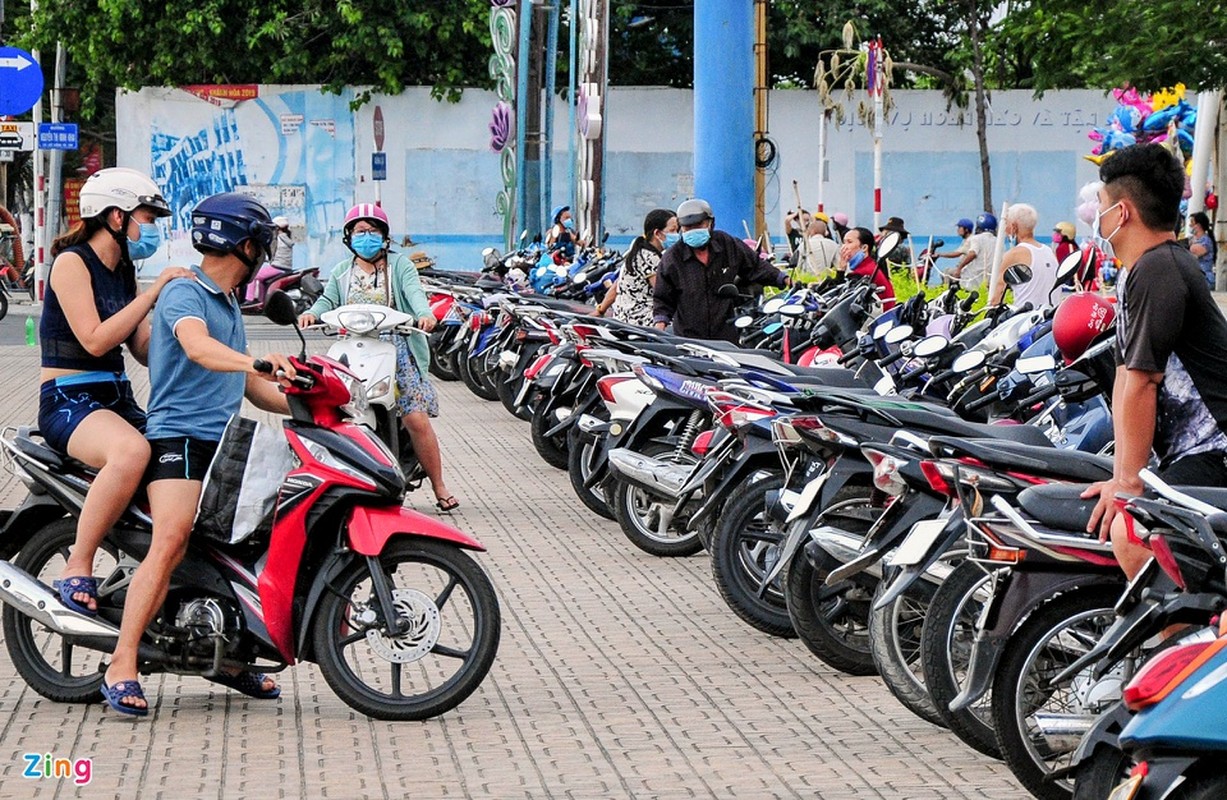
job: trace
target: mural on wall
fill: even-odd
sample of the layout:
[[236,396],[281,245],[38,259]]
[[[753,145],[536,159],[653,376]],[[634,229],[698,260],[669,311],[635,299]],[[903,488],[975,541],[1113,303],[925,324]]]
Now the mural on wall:
[[510,250],[515,223],[514,202],[516,184],[515,129],[514,113],[515,103],[515,61],[514,54],[517,41],[517,16],[513,6],[515,0],[492,0],[490,27],[494,50],[489,60],[489,72],[495,83],[495,91],[498,101],[494,107],[489,125],[491,150],[499,155],[499,171],[502,187],[495,197],[495,213],[503,219],[503,247]]
[[145,273],[155,272],[170,263],[185,263],[197,259],[188,239],[191,209],[202,199],[218,192],[239,192],[253,197],[266,206],[271,214],[288,217],[296,241],[295,266],[323,266],[344,256],[339,230],[354,195],[354,119],[348,105],[353,92],[336,95],[321,94],[316,87],[258,87],[243,92],[216,92],[178,90],[145,90],[138,96],[137,117],[144,111],[148,133],[147,164],[132,164],[149,172],[162,189],[171,207],[165,246],[142,266]]

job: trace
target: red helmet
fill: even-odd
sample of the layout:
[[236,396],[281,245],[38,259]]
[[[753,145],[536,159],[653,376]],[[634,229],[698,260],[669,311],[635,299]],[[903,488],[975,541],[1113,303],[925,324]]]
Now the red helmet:
[[1067,364],[1078,358],[1098,336],[1111,327],[1115,316],[1115,307],[1109,299],[1093,292],[1082,292],[1071,295],[1060,304],[1053,319],[1053,334],[1055,342]]
[[389,219],[386,213],[380,206],[370,203],[362,203],[352,207],[346,215],[343,227],[344,232],[348,234],[354,225],[361,220],[365,220],[380,228],[386,237],[390,231]]

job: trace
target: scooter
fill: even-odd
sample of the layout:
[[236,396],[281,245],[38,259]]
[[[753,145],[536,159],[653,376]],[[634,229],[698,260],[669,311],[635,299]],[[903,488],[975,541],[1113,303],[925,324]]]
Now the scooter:
[[[406,484],[394,457],[372,431],[354,422],[352,410],[362,402],[359,377],[326,355],[306,357],[305,353],[291,360],[298,374],[285,391],[292,414],[283,422],[286,441],[297,462],[281,483],[270,531],[233,543],[192,536],[183,562],[172,575],[166,601],[140,644],[139,665],[142,673],[175,672],[221,679],[234,672],[275,672],[302,660],[316,662],[332,690],[356,711],[381,720],[422,720],[451,710],[477,689],[494,661],[500,636],[500,612],[494,588],[484,570],[462,550],[483,551],[482,545],[466,533],[401,506]],[[14,667],[34,690],[56,702],[96,701],[103,675],[89,651],[110,652],[115,645],[132,572],[152,546],[152,523],[139,500],[127,509],[102,546],[114,565],[99,585],[97,617],[67,609],[43,580],[54,576],[62,553],[75,539],[75,520],[95,472],[48,449],[30,430],[0,439],[6,459],[40,503],[59,506],[56,518],[29,536],[14,562],[0,562],[0,583],[5,643]],[[277,292],[268,302],[270,319],[286,326],[296,321],[292,300]]]
[[245,296],[240,306],[241,313],[257,315],[263,313],[268,298],[274,291],[283,291],[293,301],[298,314],[305,312],[322,293],[324,288],[318,277],[318,268],[312,267],[301,270],[285,270],[270,263],[266,263],[260,267],[253,279],[247,284]]

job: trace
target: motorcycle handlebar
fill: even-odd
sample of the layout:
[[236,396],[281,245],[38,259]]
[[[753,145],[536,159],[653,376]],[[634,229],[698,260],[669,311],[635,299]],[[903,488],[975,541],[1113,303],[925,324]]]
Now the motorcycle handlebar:
[[1020,401],[1019,408],[1026,408],[1046,400],[1058,394],[1058,387],[1054,384],[1043,387]]
[[965,409],[968,411],[976,411],[1000,400],[1000,394],[998,390],[993,390],[988,394],[981,398],[968,404]]

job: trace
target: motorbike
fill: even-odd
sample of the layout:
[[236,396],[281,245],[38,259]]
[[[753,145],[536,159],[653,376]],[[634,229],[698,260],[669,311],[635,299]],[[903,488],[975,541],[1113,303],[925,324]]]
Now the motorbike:
[[[297,462],[281,483],[270,530],[234,543],[193,536],[183,561],[172,576],[166,600],[140,644],[139,660],[142,673],[172,672],[216,677],[225,671],[276,672],[301,661],[315,661],[332,690],[354,710],[380,720],[422,720],[442,714],[464,701],[482,682],[495,658],[500,636],[500,609],[491,580],[468,552],[482,552],[484,546],[464,532],[401,506],[406,483],[394,456],[370,430],[354,422],[351,410],[362,390],[357,375],[327,356],[306,356],[291,359],[299,376],[285,390],[292,413],[283,423],[285,439]],[[86,654],[113,650],[132,572],[152,545],[151,519],[139,500],[129,507],[103,543],[110,570],[100,582],[97,616],[85,616],[64,606],[45,581],[60,571],[62,554],[75,538],[75,520],[94,473],[47,448],[31,430],[10,431],[2,441],[5,458],[32,493],[10,517],[4,537],[27,531],[17,520],[51,519],[27,534],[14,561],[0,562],[0,586],[5,644],[18,674],[38,693],[58,703],[97,700],[102,673]],[[294,325],[295,303],[280,291],[269,298],[267,312],[277,324]]]
[[263,313],[267,300],[273,292],[282,291],[294,302],[295,310],[302,315],[323,292],[324,287],[318,276],[318,269],[313,267],[301,270],[286,270],[266,262],[260,268],[252,280],[246,285],[246,293],[240,304],[240,310],[245,314],[259,315]]

